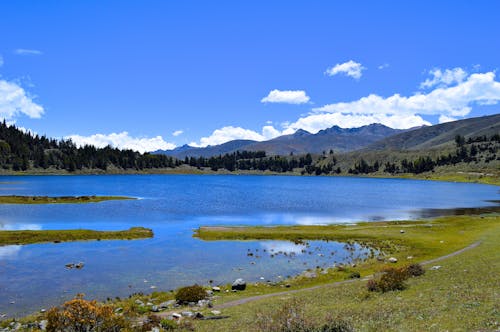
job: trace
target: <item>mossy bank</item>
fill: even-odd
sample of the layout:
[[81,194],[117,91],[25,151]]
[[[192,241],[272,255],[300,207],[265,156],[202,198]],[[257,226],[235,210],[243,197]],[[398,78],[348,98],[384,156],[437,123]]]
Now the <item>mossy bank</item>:
[[50,242],[54,243],[76,241],[103,240],[126,240],[152,238],[154,232],[150,229],[142,227],[133,227],[127,230],[115,231],[101,231],[80,229],[74,230],[4,230],[0,231],[0,246],[7,245],[21,245],[39,243],[45,243]]
[[93,203],[97,203],[105,201],[118,200],[132,200],[137,199],[132,197],[118,196],[53,196],[30,196],[8,195],[0,196],[0,204],[70,204]]

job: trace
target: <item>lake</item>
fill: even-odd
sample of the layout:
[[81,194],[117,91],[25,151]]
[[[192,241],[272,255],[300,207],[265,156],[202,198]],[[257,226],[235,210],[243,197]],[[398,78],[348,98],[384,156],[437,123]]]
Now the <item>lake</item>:
[[[283,241],[231,241],[207,242],[192,238],[193,230],[202,225],[258,225],[351,223],[357,221],[412,219],[462,208],[492,206],[487,200],[498,200],[498,187],[489,185],[394,179],[378,179],[347,177],[246,176],[226,175],[107,175],[100,176],[0,176],[0,195],[38,195],[57,196],[80,195],[112,195],[137,197],[139,200],[113,201],[85,204],[31,205],[0,205],[0,229],[65,229],[84,228],[100,230],[117,230],[137,226],[151,227],[155,235],[153,239],[126,241],[101,241],[0,247],[0,314],[21,315],[59,304],[79,293],[85,293],[88,298],[123,297],[135,292],[150,292],[154,290],[168,290],[194,283],[208,284],[209,279],[216,284],[231,282],[240,276],[248,281],[273,281],[318,266],[326,267],[364,257],[366,250],[358,247],[354,252],[346,249],[343,243],[311,241],[308,248]],[[65,263],[85,262],[85,267],[80,270],[67,270]],[[257,254],[260,258],[247,256],[248,249]],[[294,255],[271,255],[276,252],[289,253]]]

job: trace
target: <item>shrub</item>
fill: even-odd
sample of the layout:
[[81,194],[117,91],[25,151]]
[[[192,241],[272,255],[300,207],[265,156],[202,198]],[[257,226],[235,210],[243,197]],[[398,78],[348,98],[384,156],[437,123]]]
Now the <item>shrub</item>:
[[408,277],[408,275],[405,268],[397,268],[391,267],[385,269],[379,277],[371,280],[367,283],[367,289],[370,291],[379,291],[384,292],[398,290],[403,290],[406,286],[404,282]]
[[360,273],[356,271],[352,272],[351,272],[348,277],[350,279],[355,279],[360,278]]
[[384,292],[396,290],[404,290],[405,286],[404,282],[408,277],[405,269],[397,268],[390,268],[385,271],[380,278],[379,283],[380,291]]
[[377,291],[378,289],[378,285],[376,281],[377,280],[371,279],[367,281],[367,287],[368,291]]
[[420,264],[414,263],[405,267],[406,273],[409,275],[407,276],[414,277],[420,276],[426,273],[424,269]]
[[73,299],[63,304],[61,308],[55,307],[50,309],[47,313],[47,318],[48,322],[47,327],[47,332],[64,331],[73,331],[78,332],[82,331],[89,332],[115,332],[128,327],[127,321],[122,317],[115,314],[112,307],[108,305],[100,305],[95,301],[88,301],[83,298],[83,294],[79,294]]
[[200,286],[195,284],[195,285],[180,288],[175,295],[175,298],[178,302],[182,303],[197,302],[206,298],[207,294],[204,288]]

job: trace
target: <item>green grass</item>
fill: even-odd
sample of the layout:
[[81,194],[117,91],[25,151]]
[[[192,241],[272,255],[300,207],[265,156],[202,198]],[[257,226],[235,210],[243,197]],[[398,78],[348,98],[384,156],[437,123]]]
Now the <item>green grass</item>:
[[80,229],[78,230],[4,230],[0,231],[0,246],[7,245],[20,245],[37,243],[56,242],[85,241],[83,240],[125,240],[149,238],[153,238],[153,233],[151,229],[140,227],[133,227],[129,229],[121,231],[100,231]]
[[[479,240],[481,244],[475,248],[435,264],[443,267],[438,270],[428,270],[424,276],[410,279],[406,290],[383,293],[374,293],[366,291],[366,281],[358,281],[351,284],[325,286],[319,289],[302,291],[291,295],[282,295],[229,308],[222,310],[222,314],[232,316],[225,320],[196,322],[197,331],[253,331],[257,312],[271,314],[292,297],[300,300],[306,307],[306,311],[312,319],[321,320],[328,315],[337,316],[350,322],[357,331],[443,331],[498,330],[500,326],[500,290],[498,279],[500,272],[500,219],[498,215],[484,217],[466,217],[442,218],[432,222],[432,227],[424,228],[423,223],[405,228],[406,246],[420,253],[413,261],[418,261],[446,254]],[[391,232],[399,227],[389,224],[380,224],[373,229],[365,228],[366,232],[375,232],[377,238],[386,234],[390,238],[398,238]],[[359,228],[352,233],[363,234]]]
[[0,196],[0,204],[62,204],[89,203],[95,203],[104,201],[115,200],[131,200],[136,199],[131,197],[117,196],[59,196],[55,197],[43,196],[27,196],[9,195],[4,196]]

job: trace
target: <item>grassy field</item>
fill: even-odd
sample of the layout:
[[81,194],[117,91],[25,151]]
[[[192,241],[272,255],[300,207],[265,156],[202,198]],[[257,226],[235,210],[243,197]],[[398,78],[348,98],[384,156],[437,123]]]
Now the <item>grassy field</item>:
[[[197,331],[256,331],[255,324],[257,313],[271,315],[291,298],[298,299],[310,318],[321,321],[326,316],[338,317],[348,322],[358,331],[466,331],[477,330],[492,331],[500,329],[500,284],[498,278],[500,270],[500,215],[487,216],[442,218],[430,221],[403,223],[378,223],[374,225],[362,224],[354,226],[320,227],[312,226],[273,228],[218,229],[211,232],[211,238],[236,238],[247,237],[282,239],[300,238],[331,239],[355,239],[379,242],[387,240],[401,244],[393,256],[399,258],[398,264],[408,264],[407,255],[412,254],[414,263],[446,254],[477,241],[482,241],[478,247],[438,263],[442,267],[437,270],[428,270],[424,276],[411,279],[406,290],[383,293],[375,293],[366,291],[366,281],[358,281],[348,284],[327,286],[312,290],[306,290],[290,295],[282,295],[224,309],[222,314],[230,315],[228,320],[196,322]],[[381,268],[385,263],[368,262],[360,268],[362,275]],[[199,235],[208,238],[207,229]],[[402,228],[406,233],[399,233]]]
[[78,229],[80,230],[4,230],[0,231],[0,246],[5,245],[20,245],[37,243],[54,242],[87,241],[85,240],[126,240],[148,238],[154,237],[151,229],[140,227],[134,227],[127,230],[119,231],[101,231]]
[[0,204],[65,204],[88,203],[95,203],[104,201],[115,200],[132,200],[136,198],[120,196],[59,196],[55,197],[43,196],[27,196],[9,195],[0,196]]

